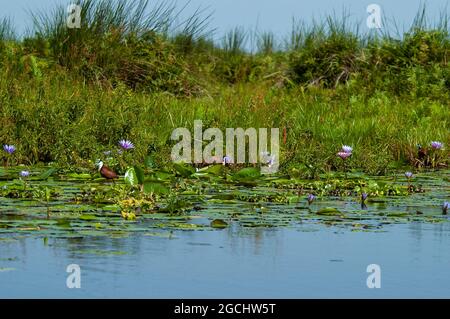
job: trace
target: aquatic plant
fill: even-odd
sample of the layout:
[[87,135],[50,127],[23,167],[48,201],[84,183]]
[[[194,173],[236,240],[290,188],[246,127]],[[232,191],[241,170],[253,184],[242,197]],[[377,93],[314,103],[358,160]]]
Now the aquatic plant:
[[25,170],[24,170],[20,172],[19,175],[20,177],[25,178],[26,178],[30,176],[30,172]]
[[413,173],[409,171],[408,171],[404,173],[405,177],[409,180],[413,177]]
[[368,195],[367,193],[362,193],[361,196],[361,202],[364,203],[365,203],[366,199],[367,201]]
[[314,195],[310,193],[309,195],[308,193],[307,200],[309,205],[313,204],[312,203],[315,199],[316,198],[315,195]]
[[431,144],[430,144],[433,149],[437,150],[441,150],[443,147],[443,143],[438,141],[432,141]]
[[27,179],[30,175],[30,172],[26,170],[23,170],[19,172],[19,175],[22,180],[23,180],[24,186],[24,190],[26,190],[27,186]]
[[337,154],[337,156],[343,160],[343,169],[345,173],[345,177],[347,178],[347,171],[346,160],[350,157],[352,156],[352,147],[345,145],[343,145],[341,149]]
[[341,149],[341,152],[349,153],[351,154],[353,150],[353,148],[347,145],[343,145]]
[[232,163],[232,158],[229,156],[227,155],[223,157],[223,159],[222,164],[224,165]]
[[129,150],[134,148],[134,144],[131,141],[127,140],[120,140],[118,144],[119,144],[120,147],[124,150]]
[[275,160],[275,155],[271,155],[269,152],[265,151],[266,152],[261,152],[261,159],[263,164],[268,165],[269,168],[274,164]]
[[339,157],[344,160],[353,155],[351,154],[353,153],[344,152],[340,151],[342,152],[338,152],[337,155]]
[[12,154],[16,151],[16,147],[13,145],[4,144],[3,147],[4,150],[7,154],[8,155],[6,159],[5,166],[6,167],[10,166],[9,165],[9,161]]
[[16,147],[13,145],[8,145],[7,144],[3,145],[4,152],[5,151],[9,154],[11,155],[12,154],[16,151]]
[[411,182],[411,181],[413,177],[414,176],[412,172],[408,171],[404,173],[405,177],[407,178],[408,186],[408,191],[412,192],[413,190],[413,186]]
[[362,193],[361,194],[361,208],[363,209],[367,209],[366,201],[368,197],[368,194],[364,192]]

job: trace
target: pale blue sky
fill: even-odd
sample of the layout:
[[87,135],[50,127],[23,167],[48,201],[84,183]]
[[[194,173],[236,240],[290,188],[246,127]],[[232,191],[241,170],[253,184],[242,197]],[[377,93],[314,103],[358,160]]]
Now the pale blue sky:
[[[227,30],[236,26],[241,26],[247,29],[257,29],[261,31],[270,30],[280,37],[286,36],[291,29],[293,16],[299,20],[311,21],[313,17],[318,20],[322,17],[335,11],[340,14],[345,7],[354,20],[360,22],[362,29],[366,26],[365,22],[368,15],[365,10],[369,4],[374,3],[381,6],[383,16],[390,19],[394,18],[400,27],[409,27],[422,2],[426,4],[428,13],[432,21],[438,21],[440,13],[444,11],[449,12],[449,7],[450,0],[317,0],[191,0],[185,14],[192,13],[196,8],[201,7],[213,12],[213,16],[210,22],[210,26],[216,29],[216,38],[220,37]],[[19,32],[23,32],[30,23],[30,18],[26,11],[31,10],[47,10],[59,3],[68,4],[70,0],[0,0],[0,16],[8,16],[12,18]],[[188,0],[177,0],[180,7]]]

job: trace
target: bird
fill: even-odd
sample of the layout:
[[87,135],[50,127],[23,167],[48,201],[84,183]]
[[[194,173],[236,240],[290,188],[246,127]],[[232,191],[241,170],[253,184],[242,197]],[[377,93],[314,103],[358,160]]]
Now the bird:
[[109,180],[113,180],[114,182],[114,179],[118,178],[118,175],[111,169],[105,165],[104,164],[102,161],[97,161],[96,166],[97,166],[101,176]]
[[428,151],[428,149],[423,147],[419,144],[417,144],[417,157],[421,164],[425,166],[428,166],[429,164]]
[[422,160],[426,157],[428,152],[427,153],[427,149],[422,147],[421,144],[417,144],[418,155],[418,159]]

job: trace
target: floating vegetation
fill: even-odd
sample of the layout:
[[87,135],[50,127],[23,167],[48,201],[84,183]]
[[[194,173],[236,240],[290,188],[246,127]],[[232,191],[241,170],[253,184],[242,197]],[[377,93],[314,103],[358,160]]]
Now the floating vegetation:
[[[155,170],[145,171],[134,170],[135,182],[120,179],[113,183],[98,178],[98,175],[65,172],[56,174],[57,170],[44,168],[28,177],[26,189],[17,179],[3,179],[0,183],[2,205],[0,209],[0,233],[11,234],[34,234],[45,238],[52,237],[74,238],[98,236],[123,237],[133,232],[140,232],[149,236],[170,237],[173,230],[192,231],[222,229],[239,225],[243,227],[299,227],[306,224],[316,224],[347,229],[351,231],[379,231],[387,224],[412,222],[439,223],[448,221],[444,208],[448,197],[449,186],[446,174],[426,173],[414,175],[414,181],[392,177],[383,178],[349,174],[348,179],[333,177],[324,177],[318,180],[302,180],[286,176],[265,176],[255,173],[254,169],[241,170],[234,176],[222,169],[222,165],[215,165],[196,171],[186,170],[180,165],[173,173]],[[144,187],[147,183],[157,184],[164,192],[157,191],[157,187]]]

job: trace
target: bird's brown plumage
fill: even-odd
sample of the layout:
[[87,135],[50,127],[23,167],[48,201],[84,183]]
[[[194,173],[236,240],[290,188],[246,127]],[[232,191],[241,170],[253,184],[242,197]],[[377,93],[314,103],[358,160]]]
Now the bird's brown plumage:
[[419,160],[423,160],[427,157],[428,153],[428,150],[426,148],[420,147],[418,149],[418,158]]
[[118,176],[113,170],[108,167],[104,165],[103,165],[100,170],[100,175],[107,179],[113,179],[118,178]]

